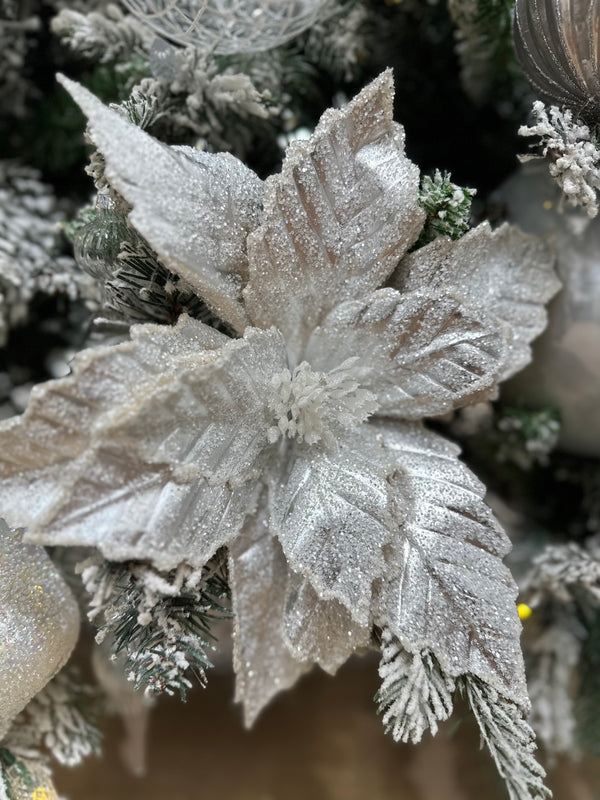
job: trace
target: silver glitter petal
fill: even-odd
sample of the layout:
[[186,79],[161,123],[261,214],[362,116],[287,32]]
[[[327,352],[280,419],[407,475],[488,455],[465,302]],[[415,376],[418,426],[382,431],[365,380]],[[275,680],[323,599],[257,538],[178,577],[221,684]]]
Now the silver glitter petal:
[[136,449],[149,461],[163,462],[189,468],[190,477],[203,476],[212,485],[236,486],[260,476],[268,441],[268,431],[273,423],[273,412],[268,408],[272,392],[271,379],[287,365],[285,344],[278,331],[247,328],[242,339],[231,340],[207,357],[191,358],[170,381],[158,381],[133,414],[129,414],[121,424],[115,423],[106,434],[111,440],[128,443],[131,449]]
[[440,238],[404,258],[392,278],[392,284],[402,292],[415,291],[426,285],[430,291],[452,295],[459,298],[469,310],[476,314],[484,308],[487,318],[495,317],[508,325],[508,344],[505,360],[500,369],[499,381],[515,374],[531,360],[530,343],[546,328],[547,316],[544,306],[559,290],[560,284],[554,272],[554,253],[543,239],[523,233],[515,226],[503,225],[493,232],[486,222],[456,241]]
[[234,668],[236,675],[235,700],[243,703],[245,724],[249,727],[261,711],[277,693],[292,686],[312,665],[310,661],[294,658],[283,639],[281,626],[284,615],[288,567],[280,546],[269,530],[264,502],[257,515],[248,520],[236,541],[229,547],[229,578],[234,614]]
[[3,491],[3,509],[16,524],[28,524],[28,540],[50,544],[80,544],[99,547],[108,559],[148,558],[166,570],[185,560],[200,565],[235,535],[254,502],[255,484],[268,445],[270,376],[285,364],[285,353],[279,333],[248,328],[245,339],[231,340],[199,322],[183,317],[175,328],[147,325],[132,328],[132,342],[85,351],[76,358],[73,376],[38,387],[25,415],[0,427],[0,487]]
[[392,526],[388,506],[387,462],[382,448],[369,425],[364,425],[351,431],[329,451],[297,445],[292,452],[282,473],[273,477],[270,495],[272,531],[278,536],[291,569],[309,578],[320,599],[337,600],[344,605],[357,625],[368,626],[370,618],[372,583],[385,572],[383,549],[390,542]]
[[61,76],[62,83],[89,118],[91,136],[105,158],[107,176],[111,184],[134,207],[128,216],[134,226],[157,252],[163,264],[186,280],[213,309],[218,316],[242,332],[247,320],[240,301],[243,279],[247,271],[246,237],[258,224],[262,198],[262,181],[239,160],[227,153],[209,154],[187,147],[169,147],[159,142],[103,104],[85,88]]
[[269,178],[265,185],[265,208],[261,226],[250,235],[248,241],[250,275],[245,294],[247,311],[252,322],[260,327],[275,325],[283,332],[291,352],[294,367],[310,333],[326,312],[344,300],[359,297],[376,288],[383,282],[418,235],[425,216],[418,202],[419,171],[404,155],[402,129],[393,122],[393,81],[391,71],[386,71],[365,89],[341,111],[326,110],[309,142],[294,142],[288,150],[281,174]]
[[304,577],[292,572],[288,569],[288,575],[283,623],[283,636],[288,646],[297,659],[317,664],[330,674],[334,674],[355,651],[368,647],[372,630],[369,625],[359,625],[353,621],[347,609],[337,600],[321,600],[309,581]]
[[61,470],[61,492],[57,501],[27,532],[27,541],[56,545],[97,547],[108,560],[150,560],[160,571],[173,569],[183,562],[202,567],[213,556],[218,548],[229,543],[238,533],[247,514],[255,506],[256,488],[251,480],[236,488],[225,485],[211,487],[204,478],[194,479],[164,463],[149,463],[125,445],[111,443],[91,448],[88,452]]
[[505,360],[506,342],[506,327],[483,310],[465,307],[462,301],[441,292],[412,292],[402,295],[392,288],[378,290],[362,299],[345,302],[336,307],[313,333],[307,348],[307,357],[314,369],[328,370],[354,355],[359,357],[353,369],[362,387],[371,391],[378,400],[378,414],[409,419],[441,414],[460,406],[494,395],[499,371]]
[[598,35],[600,28],[600,3],[593,0],[517,0],[515,8],[515,22],[514,31],[515,49],[523,70],[537,93],[550,104],[566,106],[587,119],[600,120],[600,39]]
[[378,426],[386,448],[397,465],[392,491],[393,503],[403,517],[389,560],[390,580],[384,583],[381,593],[378,624],[388,627],[409,652],[432,651],[447,675],[454,677],[464,674],[476,675],[517,702],[527,705],[527,694],[519,638],[521,626],[516,607],[517,587],[502,559],[511,545],[483,500],[484,488],[457,458],[457,448],[440,437],[418,425],[383,423]]
[[10,419],[0,425],[0,488],[2,492],[2,512],[9,523],[15,526],[35,526],[37,521],[60,496],[62,483],[62,465],[84,454],[94,441],[97,430],[108,430],[115,422],[136,411],[157,382],[166,383],[192,358],[200,359],[203,352],[218,347],[229,339],[206,325],[182,316],[176,328],[155,325],[134,326],[131,330],[132,339],[117,346],[103,346],[82,351],[73,361],[71,376],[37,385],[32,391],[26,412],[21,416]]
[[77,604],[68,587],[42,547],[22,544],[20,532],[10,530],[4,521],[0,519],[0,740],[5,736],[12,720],[46,684],[66,662],[76,642],[79,630],[79,616]]

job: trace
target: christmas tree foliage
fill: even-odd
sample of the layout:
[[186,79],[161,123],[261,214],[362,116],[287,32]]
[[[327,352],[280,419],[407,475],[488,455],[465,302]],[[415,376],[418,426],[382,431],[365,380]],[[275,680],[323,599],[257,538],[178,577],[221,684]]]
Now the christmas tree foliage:
[[[545,769],[555,759],[597,755],[600,749],[600,424],[590,411],[600,404],[599,327],[600,64],[589,30],[598,30],[600,3],[560,0],[468,0],[384,2],[380,0],[124,0],[118,4],[97,0],[0,1],[0,377],[0,800],[55,797],[51,760],[70,767],[101,751],[102,712],[116,706],[131,729],[128,766],[142,772],[145,721],[158,694],[184,700],[201,686],[210,692],[210,669],[232,652],[235,692],[248,728],[277,696],[317,666],[331,675],[356,655],[381,680],[373,709],[394,741],[418,744],[467,710],[511,800],[550,798]],[[92,650],[93,673],[82,680],[73,661],[86,666]]]

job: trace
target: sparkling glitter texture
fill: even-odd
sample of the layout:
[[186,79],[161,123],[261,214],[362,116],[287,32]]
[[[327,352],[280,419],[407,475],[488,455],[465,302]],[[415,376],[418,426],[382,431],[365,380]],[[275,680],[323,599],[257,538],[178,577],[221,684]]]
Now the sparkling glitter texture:
[[93,95],[66,78],[58,77],[79,103],[89,110],[91,135],[106,159],[105,173],[111,184],[134,206],[129,219],[160,256],[162,264],[186,280],[220,317],[241,333],[248,321],[240,300],[243,279],[247,271],[246,236],[258,223],[262,200],[262,183],[253,172],[228,153],[208,154],[189,147],[168,147],[116,114],[110,116],[110,126],[106,126],[106,109]]
[[6,516],[28,526],[29,541],[99,547],[108,559],[145,558],[164,570],[184,561],[200,567],[222,546],[228,547],[235,626],[236,694],[250,723],[274,694],[289,686],[315,662],[331,672],[370,641],[373,627],[385,628],[413,654],[428,648],[449,677],[474,674],[525,708],[527,704],[513,580],[501,561],[509,543],[483,502],[484,488],[459,461],[456,448],[425,429],[420,420],[495,394],[498,381],[521,367],[529,358],[529,344],[545,324],[543,304],[558,288],[546,245],[507,226],[494,233],[484,224],[456,243],[443,239],[407,256],[425,221],[419,199],[419,171],[404,154],[404,130],[393,121],[393,80],[388,70],[341,110],[326,111],[310,140],[291,144],[281,171],[263,184],[236,159],[164,147],[105,107],[82,87],[63,81],[89,117],[91,134],[105,157],[108,178],[134,209],[129,216],[171,270],[180,273],[241,335],[234,340],[182,315],[176,326],[133,326],[131,341],[80,353],[69,377],[37,388],[23,417],[0,427],[0,479]]
[[0,740],[4,737],[12,720],[66,662],[77,639],[79,628],[79,615],[75,599],[41,546],[25,545],[21,542],[21,533],[13,531],[0,519]]

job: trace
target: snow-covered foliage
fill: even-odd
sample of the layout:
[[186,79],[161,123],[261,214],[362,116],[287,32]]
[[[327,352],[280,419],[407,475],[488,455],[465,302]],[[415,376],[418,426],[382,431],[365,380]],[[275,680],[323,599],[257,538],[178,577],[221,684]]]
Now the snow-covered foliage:
[[85,14],[71,8],[62,9],[52,21],[52,30],[62,42],[83,57],[101,63],[107,63],[139,55],[145,55],[154,37],[147,27],[141,25],[136,17],[130,14],[125,14],[115,3],[110,3],[101,9]]
[[544,772],[537,762],[534,755],[535,748],[533,731],[526,719],[520,714],[515,706],[500,695],[494,688],[472,676],[459,679],[459,687],[467,698],[479,724],[481,735],[497,766],[499,773],[504,779],[510,800],[523,800],[527,798],[542,800],[552,798],[552,793],[544,785]]
[[421,181],[420,196],[420,201],[427,215],[426,221],[418,242],[418,246],[423,246],[439,236],[448,236],[452,239],[459,239],[469,228],[472,200],[476,193],[474,189],[460,187],[452,182],[449,173],[443,173],[436,169],[433,176],[423,176]]
[[90,596],[88,617],[99,627],[97,642],[108,640],[114,657],[121,656],[128,679],[138,688],[143,688],[150,694],[179,692],[183,699],[191,686],[190,673],[194,675],[202,685],[206,685],[206,670],[212,666],[208,654],[216,649],[210,627],[215,620],[226,616],[227,586],[219,565],[203,569],[195,569],[183,564],[170,573],[162,573],[145,563],[115,564],[96,558],[92,558],[78,566],[85,587]]
[[[576,118],[571,110],[554,106],[546,107],[542,101],[536,101],[533,105],[534,125],[522,126],[519,130],[519,135],[539,137],[539,142],[536,146],[542,156],[548,158],[549,172],[563,191],[564,198],[569,205],[582,207],[590,218],[598,214],[598,190],[600,190],[600,144],[593,130]],[[521,160],[527,160],[535,156],[523,156]]]
[[578,751],[574,699],[576,692],[576,671],[588,633],[588,625],[600,607],[600,546],[597,537],[589,540],[585,546],[573,542],[545,547],[536,558],[522,585],[522,593],[533,610],[525,645],[528,684],[532,706],[531,722],[540,740],[551,755],[563,754],[576,755]]
[[19,118],[25,114],[25,102],[33,87],[29,81],[25,69],[26,59],[30,45],[29,36],[40,29],[40,19],[35,14],[29,13],[28,4],[13,0],[0,0],[0,106],[4,114]]
[[93,722],[95,716],[94,705],[94,690],[82,683],[77,670],[67,667],[55,676],[38,695],[34,697],[14,723],[5,741],[6,745],[13,753],[27,757],[42,757],[42,748],[46,749],[59,763],[69,766],[77,765],[92,753],[99,754],[101,737]]
[[418,743],[427,729],[434,735],[438,732],[438,722],[448,719],[453,709],[453,697],[456,686],[456,681],[444,674],[431,652],[415,653],[411,654],[405,651],[398,640],[387,629],[382,632],[381,661],[378,672],[383,681],[377,696],[378,709],[387,732],[391,732],[395,741]]
[[63,294],[71,300],[79,298],[93,302],[96,298],[93,282],[78,270],[72,258],[61,251],[61,222],[63,218],[56,199],[50,187],[41,182],[39,172],[9,161],[0,161],[0,345],[4,344],[10,328],[26,321],[30,303],[37,293],[50,295]]

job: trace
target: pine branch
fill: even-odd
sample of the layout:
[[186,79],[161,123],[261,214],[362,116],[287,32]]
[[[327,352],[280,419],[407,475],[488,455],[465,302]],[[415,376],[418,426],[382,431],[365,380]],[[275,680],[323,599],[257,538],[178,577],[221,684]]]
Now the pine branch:
[[577,727],[576,735],[578,744],[585,750],[595,756],[600,756],[600,613],[596,613],[587,632],[587,638],[584,643],[580,665],[581,675],[578,695],[575,705],[575,712]]
[[207,651],[215,650],[215,637],[211,630],[214,621],[230,616],[226,605],[228,590],[223,561],[219,558],[213,565],[197,571],[184,564],[169,573],[161,573],[149,565],[137,562],[120,563],[92,560],[79,565],[85,587],[91,595],[89,619],[102,619],[97,638],[99,642],[109,637],[114,656],[124,654],[127,675],[137,689],[143,687],[150,694],[178,692],[183,700],[192,684],[187,675],[190,671],[202,686],[206,686],[206,670],[212,667]]
[[503,83],[508,83],[519,74],[512,39],[512,20],[514,0],[447,0],[450,14],[457,28],[457,51],[461,64],[461,80],[466,93],[477,103],[481,103],[490,97],[497,98],[497,93]]
[[331,75],[335,80],[348,82],[357,78],[360,72],[361,63],[365,61],[368,50],[374,43],[370,38],[372,25],[369,14],[363,4],[354,0],[341,0],[339,13],[320,21],[310,28],[303,38],[302,48],[306,58]]
[[[600,143],[597,130],[590,128],[574,116],[571,110],[554,106],[546,107],[542,101],[536,101],[532,108],[533,125],[519,127],[519,135],[529,137],[538,137],[538,141],[533,146],[538,152],[540,157],[547,157],[550,174],[562,191],[563,201],[572,206],[581,207],[591,219],[598,214],[598,193],[600,189]],[[527,161],[537,157],[534,155],[521,156],[521,161]]]
[[[579,743],[587,749],[597,749],[597,716],[600,685],[597,676],[599,659],[597,653],[599,640],[598,611],[600,600],[600,553],[597,540],[591,537],[584,546],[575,542],[546,546],[536,558],[522,585],[522,591],[534,611],[526,644],[528,679],[533,708],[531,721],[539,737],[551,755],[564,753],[576,756]],[[579,694],[575,704],[573,698],[574,676],[578,669],[580,675]]]
[[15,790],[14,784],[17,779],[20,783],[33,788],[33,781],[25,763],[19,758],[8,748],[4,747],[0,747],[0,800],[20,800]]
[[81,681],[78,670],[69,666],[55,676],[39,694],[35,696],[15,720],[6,738],[7,744],[14,756],[44,761],[43,747],[60,763],[69,766],[75,766],[92,753],[101,755],[101,735],[95,724],[97,715],[95,703],[96,691]]
[[543,783],[545,772],[536,760],[533,754],[535,750],[535,735],[527,721],[522,708],[473,675],[464,675],[458,681],[459,690],[465,694],[479,725],[481,736],[494,760],[499,773],[503,778],[511,800],[534,800],[538,798],[551,798],[551,793]]
[[96,11],[86,14],[70,9],[63,9],[52,21],[51,26],[54,33],[78,55],[91,61],[102,63],[110,63],[126,57],[130,58],[133,53],[144,54],[152,39],[152,35],[139,21],[135,16],[121,12],[115,4],[110,4],[102,12]]
[[501,462],[511,462],[524,470],[529,470],[535,465],[548,466],[550,454],[557,444],[560,431],[560,414],[555,408],[545,408],[534,410],[507,407],[498,412],[496,423],[497,451],[496,458]]
[[375,698],[378,703],[378,714],[383,714],[382,719],[386,732],[391,732],[395,741],[418,743],[428,728],[434,736],[438,729],[438,722],[448,719],[453,709],[452,695],[455,689],[454,680],[443,674],[438,662],[430,652],[408,653],[388,629],[382,631],[382,657],[379,669],[379,676],[383,679],[381,688]]
[[582,646],[587,632],[575,614],[555,603],[541,612],[536,608],[534,620],[538,615],[544,619],[537,632],[527,637],[525,653],[529,693],[532,704],[531,724],[550,758],[558,754],[578,755],[575,737],[576,724],[572,691],[574,673],[581,659]]
[[158,259],[151,247],[134,230],[130,228],[131,238],[121,244],[121,251],[116,262],[117,267],[105,285],[107,307],[132,322],[155,322],[171,324],[178,318],[180,314],[185,313],[223,331],[224,326],[209,310],[206,305],[181,278],[168,270]]
[[454,240],[460,238],[469,228],[472,200],[476,193],[475,189],[463,188],[451,182],[449,173],[436,170],[433,177],[423,176],[421,182],[419,200],[427,215],[423,229],[414,249],[424,246],[439,236],[448,236]]

